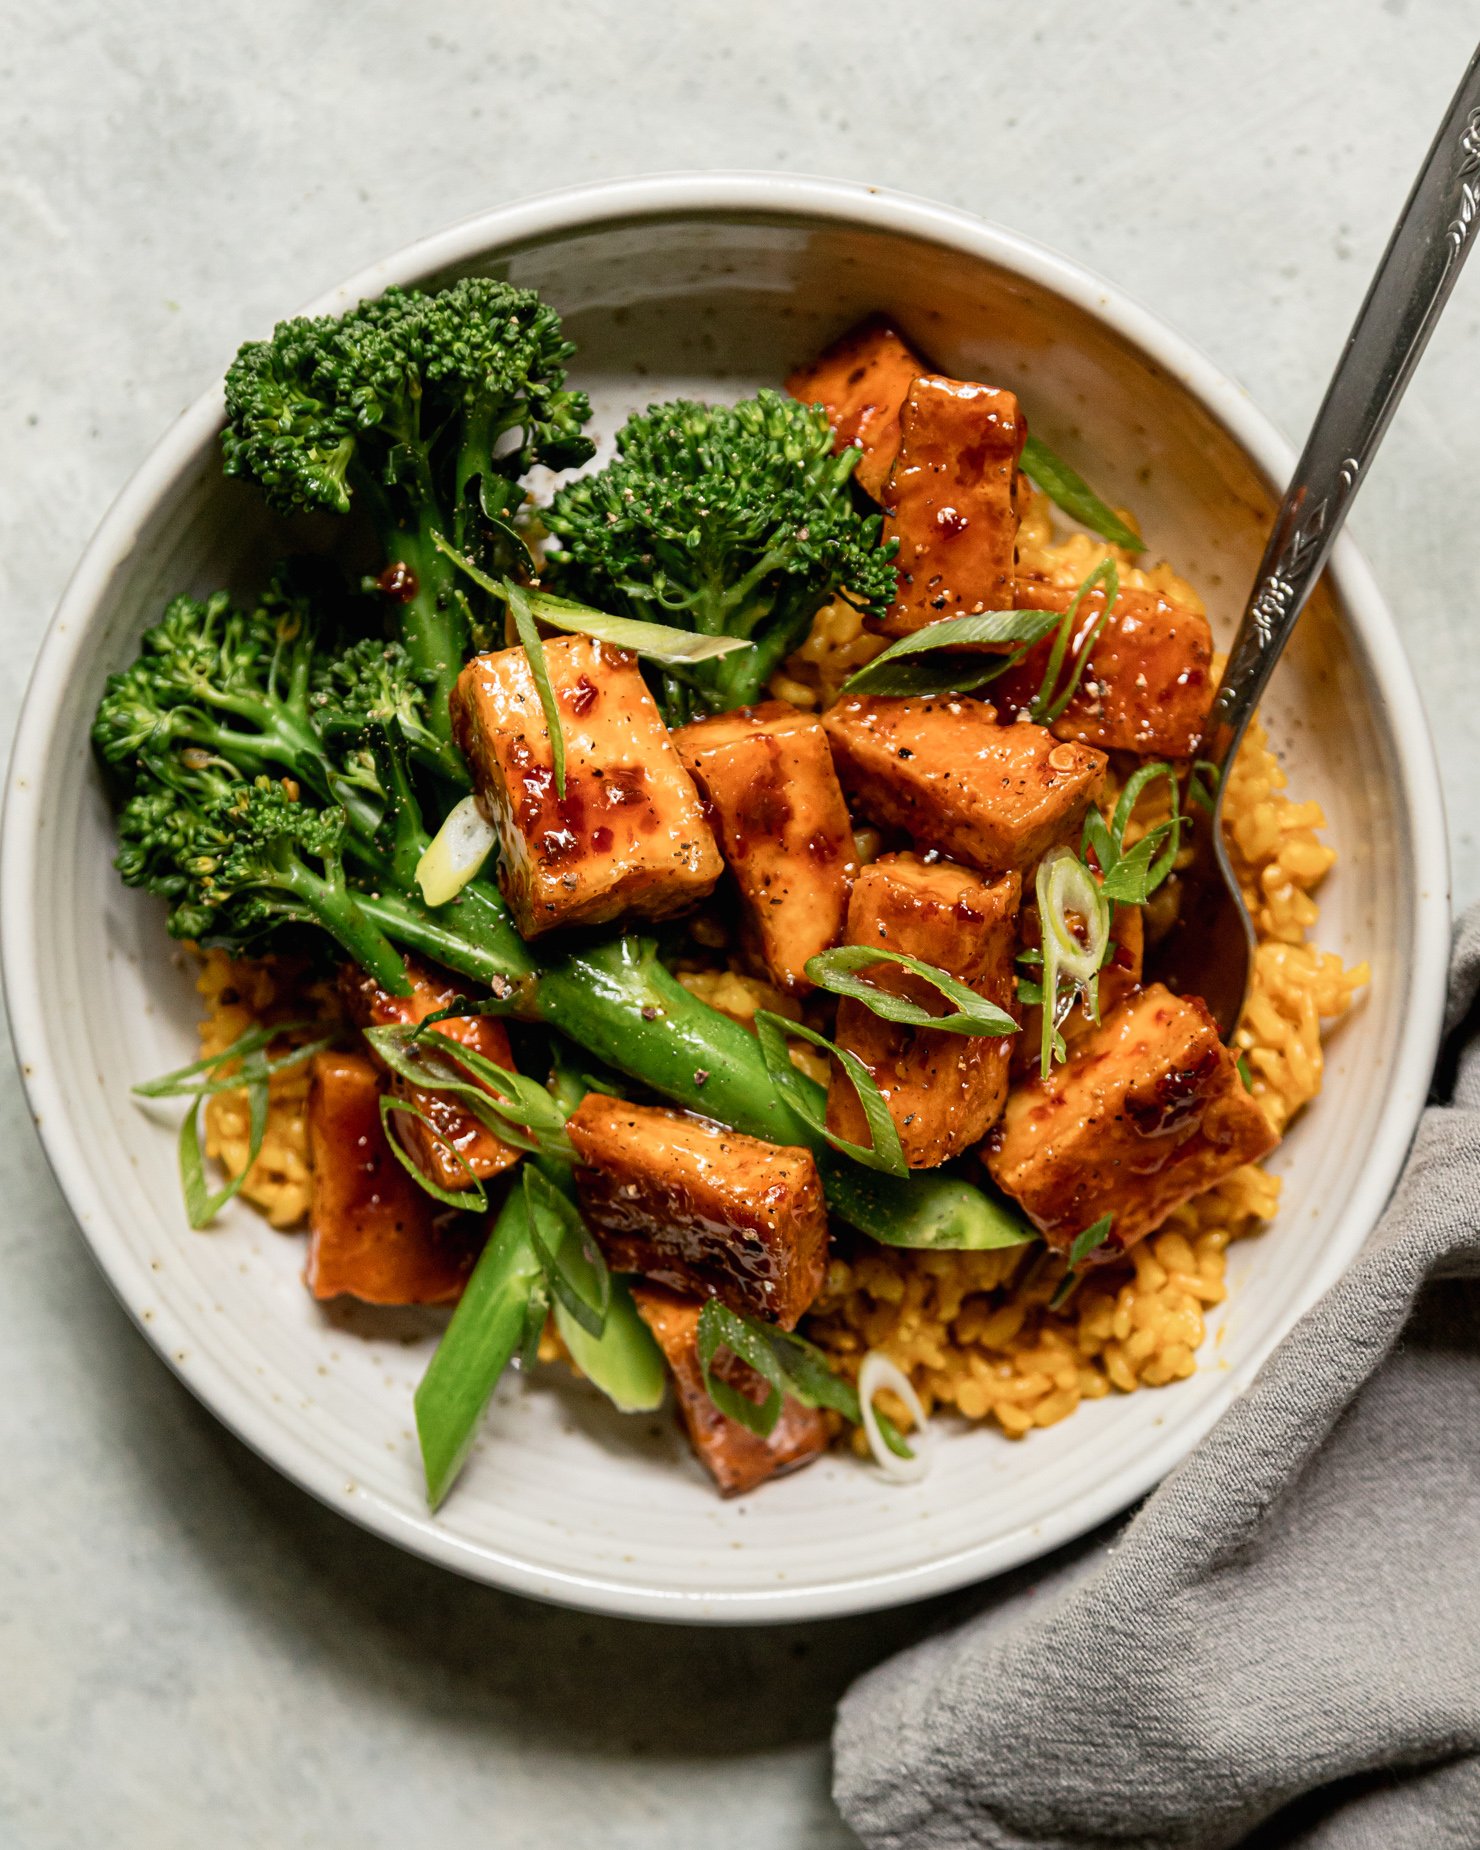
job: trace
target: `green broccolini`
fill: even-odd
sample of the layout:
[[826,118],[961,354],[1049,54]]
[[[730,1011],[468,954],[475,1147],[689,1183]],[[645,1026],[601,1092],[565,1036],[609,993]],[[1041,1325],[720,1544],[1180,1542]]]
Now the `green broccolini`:
[[[815,1149],[834,1211],[874,1237],[901,1245],[984,1248],[1024,1237],[1022,1224],[968,1182],[950,1175],[883,1176],[835,1154],[774,1082],[755,1037],[688,993],[636,938],[534,952],[518,937],[496,886],[474,878],[448,906],[427,908],[414,881],[416,863],[466,773],[448,739],[447,694],[485,616],[468,602],[447,545],[495,579],[517,564],[521,545],[508,524],[530,464],[573,465],[588,457],[586,398],[563,387],[568,348],[555,315],[528,292],[473,278],[435,296],[396,290],[342,318],[292,321],[241,351],[228,379],[227,472],[254,480],[279,511],[369,509],[387,560],[408,568],[380,609],[297,573],[280,575],[256,606],[238,609],[227,596],[177,600],[144,639],[137,662],[109,681],[93,732],[99,752],[132,787],[119,827],[122,876],[170,903],[172,931],[241,953],[269,948],[283,928],[316,927],[393,992],[407,993],[399,952],[415,952],[493,993],[496,1010],[545,1023],[660,1096],[760,1136]],[[894,585],[877,518],[860,512],[849,481],[854,455],[835,457],[822,415],[772,392],[737,407],[659,406],[625,428],[621,461],[561,495],[549,522],[562,544],[562,568],[607,609],[754,641],[754,648],[683,668],[668,684],[670,718],[752,700],[826,600],[842,592],[879,609]],[[822,1090],[798,1078],[817,1117]]]
[[880,546],[881,517],[863,511],[850,480],[858,452],[833,453],[833,437],[823,412],[768,389],[734,406],[711,406],[682,400],[652,406],[618,432],[616,461],[561,488],[541,517],[556,543],[550,554],[562,591],[615,614],[750,640],[753,647],[710,662],[663,671],[663,702],[669,723],[753,702],[787,655],[800,644],[819,608],[840,594],[877,613],[894,594],[893,545]]
[[495,890],[485,887],[451,912],[431,913],[413,884],[415,864],[428,841],[418,786],[426,770],[467,781],[461,759],[428,727],[428,696],[399,644],[366,639],[335,649],[343,598],[325,577],[310,597],[299,574],[283,568],[257,605],[241,609],[223,592],[204,600],[178,598],[143,639],[136,662],[109,679],[92,730],[99,753],[133,789],[120,817],[119,870],[125,880],[170,901],[170,932],[245,954],[286,926],[316,923],[391,990],[405,987],[399,958],[388,952],[392,940],[481,977],[511,977],[529,967]]
[[262,775],[247,781],[226,764],[191,749],[157,775],[146,770],[120,816],[118,869],[126,881],[170,900],[169,929],[173,936],[249,950],[288,926],[319,926],[378,981],[393,988],[404,983],[402,960],[382,931],[363,914],[348,884],[343,855],[347,818],[343,807],[296,800],[283,780]]
[[347,512],[356,504],[370,515],[389,573],[382,578],[414,676],[432,692],[427,723],[440,740],[450,736],[446,697],[473,641],[479,614],[432,535],[439,533],[498,577],[516,565],[523,549],[507,524],[524,497],[520,479],[535,462],[562,469],[588,460],[593,447],[581,430],[590,413],[585,394],[565,389],[565,365],[572,351],[555,312],[530,291],[474,276],[435,294],[395,288],[341,316],[280,322],[270,339],[243,345],[226,377],[225,473],[254,481],[279,513]]

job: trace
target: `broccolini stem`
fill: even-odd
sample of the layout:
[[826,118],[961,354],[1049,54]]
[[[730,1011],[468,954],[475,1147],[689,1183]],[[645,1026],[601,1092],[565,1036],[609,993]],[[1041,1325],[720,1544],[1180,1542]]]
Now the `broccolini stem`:
[[507,1013],[524,1015],[535,1012],[529,990],[534,967],[512,927],[505,932],[487,930],[487,920],[466,903],[466,896],[452,907],[433,910],[404,895],[388,892],[375,895],[360,894],[357,901],[364,914],[387,938],[454,971],[487,988],[507,1003]]
[[[472,646],[465,608],[455,593],[455,570],[430,537],[440,526],[434,499],[424,499],[415,528],[398,522],[380,485],[360,475],[356,481],[356,494],[369,511],[378,536],[387,570],[381,581],[384,594],[398,602],[394,628],[410,659],[414,675],[428,690],[428,724],[442,741],[451,741],[449,697],[459,671]],[[398,564],[408,576],[390,576]]]
[[[751,1032],[690,994],[643,943],[629,937],[538,964],[513,930],[496,895],[478,882],[463,894],[454,920],[395,894],[361,898],[362,910],[390,939],[503,994],[509,1014],[541,1020],[616,1069],[679,1105],[769,1142],[809,1147],[816,1158],[830,1208],[841,1218],[883,1243],[909,1247],[980,1249],[1014,1244],[1031,1236],[1023,1221],[978,1188],[956,1177],[929,1172],[900,1178],[867,1169],[834,1152],[782,1095],[766,1068],[759,1042]],[[824,1089],[798,1073],[797,1084],[820,1109],[826,1106]]]
[[347,955],[389,992],[400,997],[412,993],[403,962],[395,946],[370,915],[367,907],[338,882],[323,879],[295,861],[283,877],[282,888],[300,906],[303,918],[316,920],[341,946]]
[[[611,1065],[682,1106],[769,1141],[809,1147],[816,1158],[830,1209],[839,1217],[883,1243],[907,1247],[983,1249],[1021,1243],[1033,1233],[1020,1218],[979,1189],[954,1176],[921,1172],[904,1179],[865,1168],[836,1153],[784,1099],[766,1068],[757,1037],[692,995],[638,942],[628,938],[577,954],[541,970],[533,996],[540,1018]],[[826,1104],[823,1088],[799,1073],[798,1084],[821,1107]]]
[[425,515],[414,539],[403,533],[401,557],[415,578],[415,590],[405,603],[400,617],[399,632],[417,677],[428,689],[428,724],[439,739],[451,740],[450,696],[463,662],[471,650],[471,637],[464,605],[455,594],[454,569],[429,537],[436,528],[435,514]]

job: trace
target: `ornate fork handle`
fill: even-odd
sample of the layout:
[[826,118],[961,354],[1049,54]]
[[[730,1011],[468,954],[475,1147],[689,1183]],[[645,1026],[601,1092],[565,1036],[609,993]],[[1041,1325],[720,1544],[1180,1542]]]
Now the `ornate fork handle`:
[[1480,56],[1476,51],[1414,186],[1354,324],[1275,523],[1214,706],[1204,755],[1221,768],[1234,752],[1279,656],[1325,564],[1368,462],[1378,446],[1468,254],[1480,206]]

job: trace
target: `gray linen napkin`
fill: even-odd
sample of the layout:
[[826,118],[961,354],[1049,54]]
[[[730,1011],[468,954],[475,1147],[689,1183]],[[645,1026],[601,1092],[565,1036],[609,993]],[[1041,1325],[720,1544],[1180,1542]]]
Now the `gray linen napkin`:
[[1480,961],[1480,907],[1465,916],[1456,937],[1440,1089],[1451,1096],[1428,1108],[1396,1196],[1362,1256],[1289,1336],[1245,1394],[1108,1547],[1099,1541],[991,1593],[980,1616],[869,1673],[844,1699],[835,1735],[836,1801],[871,1850],[954,1850],[966,1846],[1083,1850],[1085,1846],[1301,1846],[1305,1850],[1439,1850],[1480,1846]]

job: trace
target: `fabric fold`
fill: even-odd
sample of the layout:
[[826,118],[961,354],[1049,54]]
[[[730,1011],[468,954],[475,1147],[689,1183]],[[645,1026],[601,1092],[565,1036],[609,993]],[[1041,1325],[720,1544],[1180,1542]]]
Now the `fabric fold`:
[[1100,1539],[990,1592],[979,1616],[870,1673],[844,1698],[835,1735],[836,1800],[855,1832],[876,1850],[1067,1850],[1296,1844],[1332,1850],[1480,1844],[1480,1017],[1480,908],[1460,925],[1452,968],[1445,1074],[1453,1096],[1428,1108],[1394,1199],[1362,1255],[1297,1326],[1210,1434],[1108,1545]]

